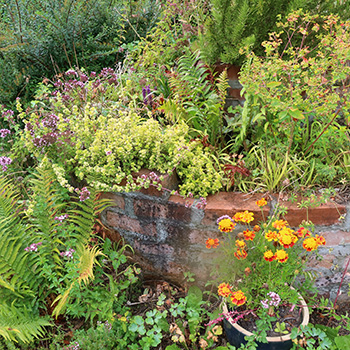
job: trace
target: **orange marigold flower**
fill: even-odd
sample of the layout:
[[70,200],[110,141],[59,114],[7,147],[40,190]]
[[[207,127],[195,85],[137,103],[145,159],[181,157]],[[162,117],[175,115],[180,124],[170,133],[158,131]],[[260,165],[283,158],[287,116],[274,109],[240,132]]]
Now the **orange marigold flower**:
[[237,212],[233,217],[234,221],[238,222],[242,221],[243,216],[243,212]]
[[268,230],[265,234],[265,237],[269,242],[273,240],[273,241],[277,241],[278,239],[277,232],[269,230],[269,232]]
[[254,220],[254,216],[252,215],[255,215],[251,212],[248,212],[247,210],[243,212],[241,221],[245,223],[249,223]]
[[326,243],[326,241],[324,237],[322,236],[320,236],[316,234],[315,238],[318,242],[319,245],[325,245]]
[[220,296],[227,297],[231,295],[232,293],[231,286],[227,283],[221,283],[218,287],[218,295]]
[[269,262],[273,261],[275,258],[275,256],[271,250],[267,250],[264,254],[264,259]]
[[241,249],[237,249],[237,250],[234,254],[234,255],[238,260],[242,260],[246,258],[247,257],[247,253],[246,250],[243,249],[239,250]]
[[266,202],[265,198],[263,198],[257,201],[256,202],[257,206],[262,207],[266,205],[267,204],[267,200]]
[[282,263],[287,261],[288,259],[288,253],[287,255],[286,251],[282,250],[277,250],[275,254],[275,259],[279,261],[278,262]]
[[279,233],[278,238],[279,236],[279,243],[285,248],[289,248],[294,246],[298,239],[296,235],[294,235],[292,230],[288,228],[283,228]]
[[221,216],[223,217],[218,218],[217,223],[219,227],[217,228],[222,232],[232,232],[236,225],[233,220],[232,218],[227,215]]
[[302,238],[307,237],[309,237],[311,233],[310,231],[303,227],[301,227],[297,230],[296,234],[297,232],[298,237]]
[[244,238],[245,240],[249,240],[253,241],[254,237],[255,239],[255,235],[254,231],[246,230],[244,232],[243,230]]
[[247,299],[243,292],[240,290],[237,291],[232,293],[230,299],[231,297],[231,302],[236,305],[239,306],[243,305],[246,301]]
[[314,237],[309,237],[305,239],[303,243],[303,248],[308,251],[312,251],[317,249],[319,245],[319,244],[318,240]]
[[241,249],[246,247],[246,243],[242,240],[236,240],[236,247],[240,249]]
[[259,232],[261,228],[259,225],[255,225],[253,229],[255,232]]
[[281,220],[277,220],[273,222],[272,225],[272,226],[278,230],[279,230],[287,226],[288,225],[287,221]]
[[206,248],[210,249],[213,248],[217,248],[219,244],[219,239],[215,238],[217,239],[214,239],[210,238],[206,240]]

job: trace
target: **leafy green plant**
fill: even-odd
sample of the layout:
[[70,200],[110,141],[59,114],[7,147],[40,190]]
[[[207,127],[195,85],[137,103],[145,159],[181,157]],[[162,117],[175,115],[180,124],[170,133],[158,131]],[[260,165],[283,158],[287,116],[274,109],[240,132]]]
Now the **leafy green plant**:
[[206,140],[213,146],[218,146],[222,144],[223,132],[223,120],[222,116],[227,86],[227,74],[224,70],[219,77],[217,84],[210,84],[208,68],[201,63],[200,53],[196,52],[193,53],[187,52],[178,60],[178,68],[169,77],[169,83],[171,90],[171,94],[161,107],[165,111],[165,116],[169,121],[176,122],[183,119],[190,128],[190,133],[195,137],[206,137]]

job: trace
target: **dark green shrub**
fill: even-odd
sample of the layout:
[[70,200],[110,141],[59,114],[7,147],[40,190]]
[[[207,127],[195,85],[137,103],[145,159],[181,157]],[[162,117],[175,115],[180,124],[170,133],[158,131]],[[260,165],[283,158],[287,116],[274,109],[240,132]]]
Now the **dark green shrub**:
[[240,51],[244,46],[248,45],[258,56],[263,54],[264,50],[260,43],[268,39],[269,32],[277,31],[276,23],[278,14],[284,17],[294,10],[301,8],[312,13],[337,13],[343,18],[347,19],[350,5],[344,1],[320,0],[242,0],[238,1],[224,0],[211,0],[212,9],[210,18],[206,21],[205,30],[201,46],[203,52],[209,62],[214,63],[220,60],[226,63],[241,64],[244,59],[244,55]]
[[90,71],[97,71],[104,67],[111,67],[124,57],[123,51],[120,47],[122,43],[138,40],[153,26],[157,18],[159,7],[155,0],[144,0],[139,4],[127,3],[123,0],[99,0],[73,0],[69,1],[59,0],[54,1],[36,0],[29,2],[22,0],[10,0],[2,4],[2,10],[0,28],[0,84],[0,99],[1,103],[7,103],[19,95],[29,99],[37,83],[45,77],[50,78],[73,67],[83,67]]

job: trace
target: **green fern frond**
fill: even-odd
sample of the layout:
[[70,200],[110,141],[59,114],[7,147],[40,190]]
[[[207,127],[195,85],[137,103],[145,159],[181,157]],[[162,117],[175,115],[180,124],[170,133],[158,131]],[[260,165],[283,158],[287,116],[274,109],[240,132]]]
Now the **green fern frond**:
[[96,257],[100,255],[104,255],[98,248],[97,246],[92,248],[86,247],[80,252],[80,259],[78,267],[79,273],[78,278],[73,281],[69,287],[64,293],[60,295],[53,301],[52,305],[57,304],[52,314],[53,316],[57,317],[64,309],[68,302],[70,297],[70,294],[77,281],[80,287],[82,281],[86,285],[88,285],[90,281],[94,279],[94,274],[93,272],[94,264],[99,262],[96,261]]
[[81,284],[82,281],[86,286],[89,282],[89,280],[93,280],[94,278],[93,269],[95,261],[97,264],[96,257],[100,255],[104,255],[98,248],[96,245],[95,247],[91,248],[85,248],[80,258],[78,283]]
[[0,280],[0,284],[4,287],[14,292],[18,295],[33,294],[40,282],[35,273],[35,268],[38,258],[34,255],[30,255],[23,249],[32,243],[30,239],[26,234],[26,229],[18,213],[23,209],[18,201],[19,197],[13,184],[4,178],[0,178]]
[[32,312],[28,311],[25,307],[17,308],[13,305],[9,306],[3,303],[0,307],[0,336],[7,340],[16,342],[21,341],[25,343],[31,343],[34,339],[44,335],[45,330],[44,327],[51,326],[53,325],[46,319],[42,317],[38,316],[33,316]]

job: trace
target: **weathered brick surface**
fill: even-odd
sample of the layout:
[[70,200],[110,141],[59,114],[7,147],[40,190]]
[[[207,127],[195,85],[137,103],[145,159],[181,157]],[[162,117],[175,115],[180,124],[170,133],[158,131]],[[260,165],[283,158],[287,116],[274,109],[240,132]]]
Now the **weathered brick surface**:
[[135,240],[134,245],[135,248],[146,256],[150,256],[151,255],[158,257],[157,258],[161,257],[165,257],[168,261],[173,259],[174,249],[173,247],[167,244],[145,244],[139,240]]
[[[140,262],[151,274],[160,275],[177,283],[183,283],[183,272],[190,271],[196,273],[197,281],[204,283],[209,277],[216,252],[205,248],[205,240],[210,237],[222,239],[222,234],[217,230],[216,219],[223,215],[233,216],[236,212],[248,210],[253,212],[255,218],[253,225],[262,219],[261,209],[254,203],[261,198],[260,194],[249,195],[238,193],[219,193],[207,197],[207,205],[205,209],[198,209],[193,206],[196,202],[192,199],[185,199],[176,195],[169,197],[168,201],[163,197],[156,196],[152,198],[135,192],[130,194],[105,194],[106,198],[112,198],[115,204],[115,209],[108,209],[103,217],[108,226],[125,235],[126,240],[134,247]],[[316,208],[309,209],[309,217],[316,225],[316,233],[321,234],[325,237],[327,244],[319,248],[320,254],[324,257],[323,261],[313,259],[309,264],[309,268],[316,270],[319,275],[316,284],[321,292],[334,298],[336,290],[350,254],[350,220],[338,221],[339,215],[346,213],[346,207],[338,205],[337,208],[330,202]],[[291,226],[298,226],[306,217],[306,211],[300,209],[294,204],[287,202],[282,202],[288,209],[287,219]],[[268,205],[264,207],[264,218],[268,216],[272,206],[276,203],[277,198],[271,197]],[[117,231],[112,239],[119,239]],[[346,275],[346,280],[350,279],[350,271]],[[347,283],[341,292],[346,293]]]
[[320,230],[320,234],[322,234],[326,240],[327,246],[328,246],[349,245],[349,254],[350,256],[350,233],[349,231],[339,230],[334,230],[330,231]]
[[106,220],[109,226],[117,230],[119,229],[146,236],[150,236],[153,237],[157,236],[156,222],[152,222],[140,221],[141,220],[131,218],[123,214],[111,211],[107,211],[106,216]]
[[100,198],[103,199],[108,199],[112,201],[112,206],[113,206],[119,209],[124,210],[125,208],[125,202],[124,197],[120,194],[116,193],[104,192],[103,194],[102,192]]
[[141,200],[135,199],[134,202],[134,212],[136,216],[145,217],[160,218],[173,220],[177,220],[181,221],[186,222],[190,221],[191,217],[191,210],[183,205],[170,201],[167,203],[155,202],[154,200],[140,199]]

